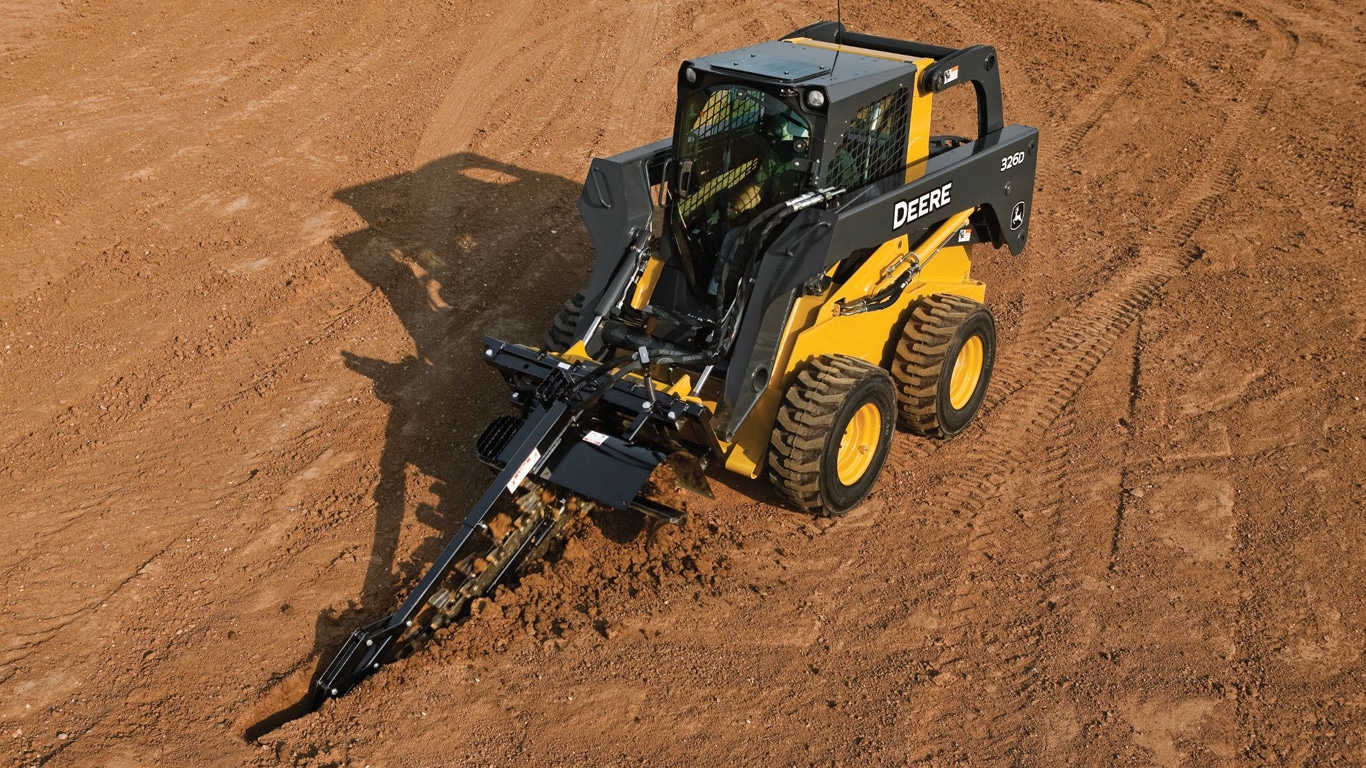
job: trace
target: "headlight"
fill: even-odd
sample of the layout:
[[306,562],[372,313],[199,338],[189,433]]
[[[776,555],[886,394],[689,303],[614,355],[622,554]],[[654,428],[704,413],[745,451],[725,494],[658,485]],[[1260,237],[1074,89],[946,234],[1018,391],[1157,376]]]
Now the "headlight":
[[698,82],[699,77],[697,71],[692,66],[685,69],[684,75],[685,79],[689,84],[694,85]]
[[812,89],[807,91],[806,96],[806,102],[808,106],[814,109],[820,109],[824,107],[826,102],[826,98],[824,92],[818,89]]

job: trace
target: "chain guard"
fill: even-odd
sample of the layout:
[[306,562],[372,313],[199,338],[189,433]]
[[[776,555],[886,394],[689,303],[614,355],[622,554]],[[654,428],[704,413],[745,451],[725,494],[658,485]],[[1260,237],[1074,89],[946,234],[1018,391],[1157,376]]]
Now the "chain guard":
[[400,657],[409,655],[433,636],[436,631],[462,620],[474,600],[488,594],[511,573],[520,577],[535,567],[553,547],[562,542],[596,504],[572,495],[560,495],[532,480],[525,480],[511,506],[497,513],[465,547],[467,552],[453,569],[449,584],[433,594],[414,621],[413,626],[398,642]]

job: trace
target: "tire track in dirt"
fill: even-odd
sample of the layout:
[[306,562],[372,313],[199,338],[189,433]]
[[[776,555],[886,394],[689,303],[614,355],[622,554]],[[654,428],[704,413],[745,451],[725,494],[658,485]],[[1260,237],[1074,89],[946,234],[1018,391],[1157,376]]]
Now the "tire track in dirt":
[[[641,4],[603,11],[583,4],[560,18],[550,27],[536,26],[521,34],[516,34],[525,24],[534,4],[524,0],[504,9],[491,29],[481,31],[479,43],[470,49],[457,76],[447,83],[447,95],[433,115],[415,153],[414,165],[419,166],[468,149],[475,134],[490,127],[488,116],[509,101],[509,84],[525,81],[546,71],[541,57],[527,55],[527,51],[543,51],[547,57],[559,53],[582,60],[582,52],[574,45],[580,41],[579,29],[599,26],[590,22],[595,17],[620,14],[649,16],[650,5]],[[525,115],[530,113],[539,125],[559,117],[564,109],[546,109],[545,102],[517,96],[499,122],[510,125],[525,125]],[[627,39],[643,46],[645,34],[632,25],[633,34]],[[600,50],[609,51],[617,39],[605,35],[599,42]],[[563,90],[558,96],[562,103],[575,95]],[[622,94],[613,92],[619,100]]]
[[1221,195],[1229,190],[1238,164],[1232,145],[1244,134],[1252,115],[1264,111],[1271,92],[1269,85],[1276,68],[1289,57],[1293,48],[1280,28],[1259,68],[1257,79],[1261,92],[1255,101],[1232,115],[1208,152],[1212,158],[1183,190],[1171,207],[1172,213],[1160,220],[1154,231],[1158,234],[1145,239],[1141,250],[1153,256],[1136,266],[1101,293],[1083,305],[1095,308],[1063,318],[1052,330],[1053,341],[1046,353],[1055,357],[1071,351],[1081,351],[1080,365],[1051,367],[1040,377],[1057,383],[1041,403],[1036,395],[1035,407],[1028,409],[1027,430],[1044,431],[1061,413],[1113,342],[1113,338],[1127,329],[1166,282],[1195,259],[1190,255],[1173,254],[1185,246]]
[[1113,69],[1108,73],[1098,86],[1079,103],[1061,124],[1070,126],[1057,144],[1041,142],[1041,155],[1040,168],[1052,167],[1057,158],[1067,158],[1064,166],[1070,168],[1078,164],[1080,156],[1077,151],[1086,136],[1113,107],[1117,99],[1129,89],[1138,73],[1140,65],[1154,57],[1167,41],[1168,32],[1159,15],[1150,11],[1139,23],[1147,28],[1147,34],[1129,54]]
[[[1305,586],[1298,583],[1291,585],[1261,553],[1270,548],[1253,544],[1259,540],[1278,537],[1283,533],[1256,515],[1254,509],[1247,502],[1233,504],[1233,545],[1229,559],[1234,573],[1235,618],[1232,629],[1233,642],[1238,649],[1255,648],[1266,642],[1268,628],[1284,620],[1276,611],[1277,603],[1287,589]],[[1278,728],[1266,726],[1283,707],[1274,696],[1264,696],[1262,691],[1273,689],[1278,667],[1284,663],[1284,659],[1272,660],[1267,655],[1241,652],[1230,660],[1230,675],[1224,684],[1238,692],[1233,715],[1239,734],[1244,736],[1243,756],[1263,764],[1317,764],[1311,755],[1311,740],[1305,740],[1287,752],[1274,743]],[[1306,20],[1293,5],[1274,10],[1259,3],[1249,6],[1232,6],[1265,29],[1275,48],[1285,52],[1285,59],[1293,56],[1301,39],[1292,24],[1302,28]],[[1238,165],[1230,162],[1226,177],[1211,178],[1208,196],[1200,201],[1208,212],[1232,186]],[[1339,283],[1345,299],[1343,307],[1362,307],[1366,284],[1355,275]],[[1265,114],[1274,93],[1269,87],[1256,99],[1253,111]],[[1289,172],[1300,177],[1301,188],[1312,188],[1311,179],[1302,168],[1290,163]],[[1252,467],[1256,467],[1262,454],[1242,457]],[[1292,729],[1292,739],[1300,740],[1303,734]],[[1316,601],[1307,595],[1303,603],[1313,606]],[[1323,18],[1310,15],[1311,24]],[[1322,658],[1314,660],[1316,665],[1326,663]],[[1335,757],[1341,761],[1345,754],[1338,752]],[[1360,332],[1353,341],[1360,343]],[[1324,8],[1315,9],[1327,16]],[[1236,453],[1225,458],[1235,460]],[[1122,521],[1116,521],[1117,533]],[[1188,238],[1196,229],[1189,228]]]
[[[1062,141],[1052,143],[1046,135],[1041,137],[1039,152],[1039,183],[1055,184],[1059,178],[1071,173],[1084,163],[1085,157],[1077,151],[1083,141],[1111,110],[1118,99],[1132,87],[1142,65],[1151,60],[1166,43],[1169,32],[1156,13],[1149,8],[1147,14],[1137,21],[1146,28],[1147,34],[1082,102],[1068,112],[1066,117],[1053,126],[1053,133],[1062,135]],[[1004,359],[994,372],[1000,385],[988,397],[987,408],[1006,401],[1029,384],[1029,370],[1034,364],[1026,355],[1017,353]],[[1041,328],[1027,324],[1020,329],[1022,338],[1034,338]],[[1050,321],[1046,317],[1035,320],[1041,325]]]
[[[1067,513],[1068,495],[1062,477],[1092,480],[1110,470],[1104,453],[1077,450],[1078,410],[1074,401],[1064,408],[1048,430],[1047,438],[1021,449],[1021,468],[1002,476],[994,472],[986,476],[1001,500],[1009,499],[987,525],[981,513],[989,508],[987,500],[973,508],[962,573],[942,586],[952,595],[945,622],[947,650],[930,664],[938,673],[927,702],[916,701],[903,721],[904,726],[922,728],[931,723],[927,752],[960,754],[964,739],[987,744],[985,751],[967,756],[973,765],[1032,764],[1019,758],[1056,745],[1053,740],[1067,737],[1077,718],[1065,705],[1049,711],[1031,708],[1032,698],[1053,699],[1047,689],[1060,681],[1052,672],[1055,658],[1042,655],[1062,649],[1087,648],[1093,629],[1074,600],[1065,598],[1070,590],[1087,585],[1077,583],[1079,563],[1089,555],[1073,550],[1088,537],[1076,530],[1086,524]],[[1007,705],[993,705],[990,721],[963,728],[964,710],[953,708],[969,684]],[[1099,550],[1091,558],[1094,567],[1103,568]]]
[[[1118,97],[1127,91],[1142,64],[1153,57],[1165,44],[1168,34],[1167,28],[1152,8],[1144,3],[1125,3],[1117,6],[1122,14],[1145,30],[1145,34],[1101,80],[1089,93],[1065,112],[1063,117],[1047,124],[1040,142],[1039,175],[1045,178],[1058,174],[1059,162],[1069,169],[1080,162],[1076,152],[1079,144],[1110,110]],[[998,34],[982,26],[975,15],[965,13],[952,6],[933,8],[933,13],[941,17],[969,43],[1000,38]],[[1038,89],[1029,95],[1048,106],[1050,112],[1062,112],[1066,102],[1054,92]],[[1048,134],[1057,135],[1061,132],[1063,137],[1060,142],[1052,142]]]
[[[656,32],[662,10],[657,4],[641,3],[575,14],[570,22],[526,41],[514,40],[512,45],[535,51],[537,55],[520,55],[498,67],[496,82],[478,87],[473,79],[463,73],[450,87],[452,93],[480,92],[478,108],[466,105],[460,113],[465,125],[453,127],[443,125],[439,114],[423,138],[422,145],[427,161],[466,153],[509,165],[509,172],[557,172],[566,159],[558,155],[545,159],[540,151],[546,136],[572,135],[591,120],[602,126],[617,126],[627,122],[625,112],[638,92],[627,84],[642,68],[628,67],[613,69],[609,63],[619,58],[639,61]],[[419,215],[418,240],[428,244],[445,242],[456,220],[452,210],[466,202],[451,195],[449,173],[419,175],[411,194],[411,203]],[[470,255],[479,260],[495,259],[506,253],[529,229],[537,228],[533,217],[506,217],[497,227],[480,226],[479,239],[470,249]],[[531,284],[543,284],[547,271],[562,266],[559,259],[533,259],[524,264],[520,279]],[[575,30],[585,25],[622,31],[595,37],[593,54],[586,56]],[[568,202],[546,196],[513,202],[533,210]],[[608,97],[605,105],[595,97],[584,98],[584,92]],[[550,195],[551,189],[530,189],[532,195]],[[457,163],[450,171],[460,174],[463,163]],[[604,129],[598,126],[595,134],[600,143]],[[466,296],[466,301],[478,301],[478,296]],[[597,87],[584,84],[602,81]],[[414,162],[423,163],[423,153]],[[468,313],[466,306],[455,310]]]
[[[630,9],[625,22],[619,61],[653,61],[649,67],[621,67],[607,90],[611,100],[604,111],[592,151],[595,155],[608,126],[617,126],[628,122],[632,114],[640,111],[643,102],[659,102],[659,95],[644,93],[653,75],[674,71],[665,58],[656,54],[655,58],[649,59],[664,10],[656,3],[636,3]],[[599,55],[611,60],[618,58],[612,55],[613,39],[605,38],[600,47]],[[664,77],[655,83],[661,86],[668,82]]]
[[[1255,81],[1261,92],[1256,100],[1232,112],[1207,154],[1208,159],[1168,207],[1169,213],[1156,222],[1139,246],[1140,261],[1083,302],[1076,310],[1041,329],[1045,346],[1038,358],[1056,360],[1034,379],[1051,379],[1056,387],[1044,387],[1045,399],[1040,403],[1040,389],[1027,380],[995,398],[1006,404],[1022,392],[1035,392],[1025,415],[1003,414],[1010,422],[1025,422],[1026,430],[1042,430],[1040,417],[1054,421],[1117,337],[1149,302],[1164,283],[1195,259],[1191,256],[1172,256],[1187,244],[1218,198],[1230,188],[1238,160],[1231,147],[1244,134],[1253,114],[1265,111],[1274,69],[1290,56],[1290,46],[1274,46],[1261,61]],[[1154,33],[1149,36],[1152,45],[1141,46],[1106,82],[1112,84],[1096,91],[1082,117],[1050,157],[1065,154],[1052,165],[1071,169],[1080,162],[1069,157],[1131,83],[1137,69],[1168,38],[1164,27],[1154,20]],[[1079,365],[1063,368],[1066,353],[1079,353]],[[992,429],[992,436],[1012,436],[1010,429]],[[988,447],[982,453],[991,455],[1000,447]],[[1012,440],[1010,445],[1018,445],[1024,440]]]
[[[497,94],[489,85],[500,80],[508,80],[515,74],[503,68],[508,60],[521,60],[525,49],[539,44],[554,33],[531,27],[532,31],[517,35],[516,30],[523,28],[534,6],[530,0],[514,0],[503,7],[492,25],[480,31],[477,40],[461,60],[459,74],[447,86],[447,96],[433,113],[427,130],[420,141],[414,159],[414,167],[437,160],[466,146]],[[588,13],[580,8],[562,19],[563,26],[568,27]]]
[[[496,31],[488,36],[490,49],[503,55],[487,55],[483,47],[473,50],[467,60],[479,63],[468,66],[447,86],[451,95],[439,107],[421,141],[414,162],[416,166],[469,149],[476,133],[489,129],[489,115],[503,109],[499,124],[523,127],[530,124],[546,126],[569,115],[590,116],[597,124],[613,125],[638,110],[641,97],[640,81],[654,75],[661,66],[670,69],[677,64],[666,51],[654,59],[658,66],[624,68],[600,91],[609,97],[605,110],[595,101],[580,109],[567,110],[562,105],[579,100],[580,94],[561,89],[554,109],[548,109],[542,98],[529,98],[504,84],[527,80],[547,70],[540,59],[523,55],[527,49],[547,49],[565,57],[565,64],[583,60],[578,31],[582,26],[628,28],[624,38],[601,36],[596,58],[639,60],[652,48],[650,44],[660,20],[659,9],[644,2],[606,11],[581,9],[557,21],[555,29],[498,40]],[[736,37],[740,28],[760,16],[761,11],[749,8],[728,15],[720,24],[709,25],[707,33],[674,43],[684,50],[711,49],[716,43]],[[498,27],[514,28],[522,22],[517,13],[509,13]],[[609,18],[592,24],[594,17],[625,15],[626,19]],[[591,151],[600,149],[601,129]]]
[[[995,422],[973,449],[967,464],[977,472],[948,479],[946,493],[953,506],[969,513],[967,550],[947,610],[950,635],[961,635],[969,627],[964,617],[979,615],[987,608],[969,575],[990,567],[988,552],[999,543],[995,531],[1007,527],[1003,516],[1011,507],[987,503],[1023,486],[1020,478],[1034,469],[1029,463],[1031,445],[1061,445],[1055,428],[1070,432],[1063,417],[1079,390],[1116,342],[1169,280],[1185,269],[1197,256],[1182,252],[1219,197],[1230,189],[1239,163],[1235,149],[1256,115],[1265,111],[1277,71],[1293,53],[1294,41],[1281,27],[1271,34],[1251,89],[1255,94],[1230,114],[1194,177],[1182,188],[1168,214],[1159,219],[1140,244],[1140,260],[1082,303],[1078,310],[1046,328],[1040,339],[1042,368],[1000,407]],[[1057,575],[1059,538],[1044,530],[1035,535],[1012,526],[1011,548],[1041,551],[1037,578],[1043,583]],[[1014,665],[1014,678],[1001,689],[1014,692],[1019,700],[1011,718],[1025,717],[1028,703],[1023,696],[1035,659],[1023,658]],[[954,746],[957,712],[946,712],[935,739],[938,750],[949,751]],[[1054,455],[1033,488],[1060,487],[1067,470]],[[1015,499],[1013,508],[1047,508],[1050,493]],[[958,661],[960,642],[951,642],[940,662],[945,667]],[[1093,99],[1092,114],[1101,113],[1115,102],[1117,95]],[[1099,118],[1083,120],[1074,131],[1076,143],[1097,124]],[[1008,758],[1010,744],[994,744],[1002,749],[995,757]]]
[[[1135,47],[1102,80],[1095,90],[1041,137],[1038,163],[1040,182],[1050,183],[1082,164],[1084,158],[1074,150],[1112,108],[1116,100],[1132,85],[1141,65],[1151,59],[1167,40],[1167,29],[1150,9],[1146,16],[1136,19],[1147,31],[1142,43]],[[1023,350],[1017,350],[1015,354],[997,358],[993,373],[993,386],[989,389],[979,418],[985,418],[994,410],[1008,403],[1029,384],[1034,362]],[[944,442],[919,439],[905,439],[889,460],[889,470],[904,471],[912,469],[940,450]],[[988,33],[970,17],[947,6],[936,9],[948,25],[966,34],[967,29],[982,37]],[[1027,325],[1021,329],[1021,338],[1032,338],[1038,335],[1038,329]],[[1064,140],[1054,145],[1046,139],[1049,132],[1063,132]],[[1044,326],[1049,320],[1041,318],[1037,323]]]
[[[1056,158],[1069,158],[1081,140],[1109,110],[1117,97],[1127,89],[1139,66],[1158,52],[1167,39],[1167,28],[1150,6],[1142,1],[1118,3],[1113,6],[1121,14],[1145,30],[1145,34],[1100,81],[1085,97],[1071,104],[1061,93],[1039,87],[1030,92],[1031,105],[1041,104],[1045,113],[1063,116],[1047,123],[1041,142],[1039,167],[1041,175],[1053,167]],[[999,52],[1011,34],[1020,35],[1019,31],[1008,26],[1004,29],[989,29],[979,22],[981,16],[953,5],[926,7],[926,12],[938,18],[957,33],[961,42],[966,45],[990,42]],[[1066,131],[1063,142],[1055,144],[1049,140],[1049,132],[1055,135],[1062,130]],[[1022,49],[1030,39],[1022,34],[1026,42],[1014,46]]]

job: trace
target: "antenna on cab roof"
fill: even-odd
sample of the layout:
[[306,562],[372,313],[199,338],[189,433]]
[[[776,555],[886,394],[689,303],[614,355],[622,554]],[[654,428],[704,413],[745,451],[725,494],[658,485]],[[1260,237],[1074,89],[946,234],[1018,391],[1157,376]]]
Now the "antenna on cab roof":
[[835,68],[837,65],[840,48],[842,45],[842,35],[844,30],[842,23],[841,0],[837,0],[837,15],[836,46],[835,55],[832,63],[831,74],[833,76]]

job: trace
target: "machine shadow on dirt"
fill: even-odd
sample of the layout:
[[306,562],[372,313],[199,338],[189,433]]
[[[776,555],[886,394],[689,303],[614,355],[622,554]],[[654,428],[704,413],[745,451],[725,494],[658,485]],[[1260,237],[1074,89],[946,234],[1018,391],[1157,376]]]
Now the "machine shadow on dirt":
[[[367,227],[332,239],[352,270],[383,295],[412,341],[412,353],[393,361],[342,351],[342,364],[372,381],[374,394],[390,408],[374,497],[375,523],[364,583],[346,611],[323,610],[317,621],[313,655],[320,666],[354,626],[390,610],[395,593],[418,577],[460,525],[463,515],[492,477],[473,456],[474,441],[490,415],[508,412],[506,385],[480,360],[479,341],[485,332],[527,342],[538,342],[561,302],[584,282],[593,252],[575,209],[582,182],[531,171],[470,153],[458,153],[426,164],[418,169],[341,190],[334,195],[363,218]],[[249,741],[310,710],[302,697],[255,719],[242,733]],[[605,512],[594,519],[605,535],[620,542],[635,538],[644,524],[636,514]],[[399,563],[397,556],[399,537],[410,506],[433,534]],[[308,680],[319,673],[310,663]]]

